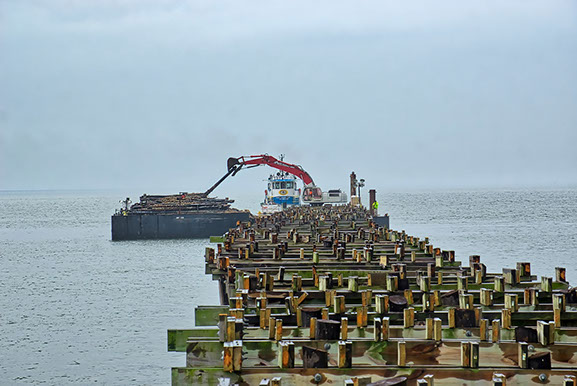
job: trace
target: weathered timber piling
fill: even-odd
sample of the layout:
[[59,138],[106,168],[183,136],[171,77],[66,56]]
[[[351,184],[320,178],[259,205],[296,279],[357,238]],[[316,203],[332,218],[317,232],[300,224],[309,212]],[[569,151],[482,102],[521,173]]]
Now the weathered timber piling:
[[577,291],[569,287],[564,268],[552,266],[550,276],[539,278],[531,274],[530,263],[523,261],[498,273],[488,272],[479,255],[470,255],[466,267],[456,260],[454,251],[433,247],[432,240],[381,227],[372,221],[369,212],[359,206],[301,207],[262,217],[229,230],[221,244],[205,249],[206,272],[219,282],[221,306],[197,306],[195,329],[168,331],[169,350],[186,352],[186,366],[172,369],[173,384],[359,384],[434,384],[460,384],[477,381],[499,384],[527,384],[543,378],[551,384],[575,384],[577,343]]

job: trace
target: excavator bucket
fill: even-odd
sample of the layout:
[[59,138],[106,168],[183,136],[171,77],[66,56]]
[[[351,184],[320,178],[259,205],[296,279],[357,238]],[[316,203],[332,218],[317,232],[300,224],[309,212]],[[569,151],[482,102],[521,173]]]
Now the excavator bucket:
[[230,157],[227,162],[227,170],[230,171],[235,166],[239,164],[238,158]]

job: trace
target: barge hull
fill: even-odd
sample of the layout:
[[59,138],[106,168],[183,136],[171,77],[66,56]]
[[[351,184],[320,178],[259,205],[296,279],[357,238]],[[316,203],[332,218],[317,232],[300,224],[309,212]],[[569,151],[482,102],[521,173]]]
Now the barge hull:
[[245,222],[250,221],[250,213],[246,212],[240,212],[236,213],[211,213],[177,214],[139,214],[117,215],[112,216],[112,241],[125,240],[166,239],[201,238],[205,238],[215,235],[221,235],[227,232],[230,228],[234,228],[238,221]]

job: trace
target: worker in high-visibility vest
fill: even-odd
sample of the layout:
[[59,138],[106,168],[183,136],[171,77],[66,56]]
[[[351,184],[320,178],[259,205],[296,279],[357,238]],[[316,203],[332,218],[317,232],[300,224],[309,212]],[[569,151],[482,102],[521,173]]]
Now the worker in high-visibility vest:
[[374,214],[377,214],[378,210],[378,207],[379,205],[377,201],[374,201],[372,205],[372,208],[374,212]]

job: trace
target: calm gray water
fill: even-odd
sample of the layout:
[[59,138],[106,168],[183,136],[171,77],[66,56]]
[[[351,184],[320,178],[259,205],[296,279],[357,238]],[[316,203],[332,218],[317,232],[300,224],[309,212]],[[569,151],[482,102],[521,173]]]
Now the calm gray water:
[[[110,217],[123,195],[80,192],[0,192],[0,383],[93,384],[170,384],[170,367],[184,365],[184,354],[166,352],[166,329],[192,327],[194,305],[218,303],[217,285],[204,275],[203,251],[209,240],[110,242]],[[516,261],[530,261],[535,274],[553,276],[555,266],[566,266],[569,281],[577,284],[577,189],[549,191],[499,191],[384,193],[378,195],[381,211],[391,214],[391,227],[420,237],[429,236],[437,247],[456,250],[457,258],[467,263],[469,254],[479,254],[491,272],[515,265]],[[260,195],[238,198],[238,207],[256,210]]]

